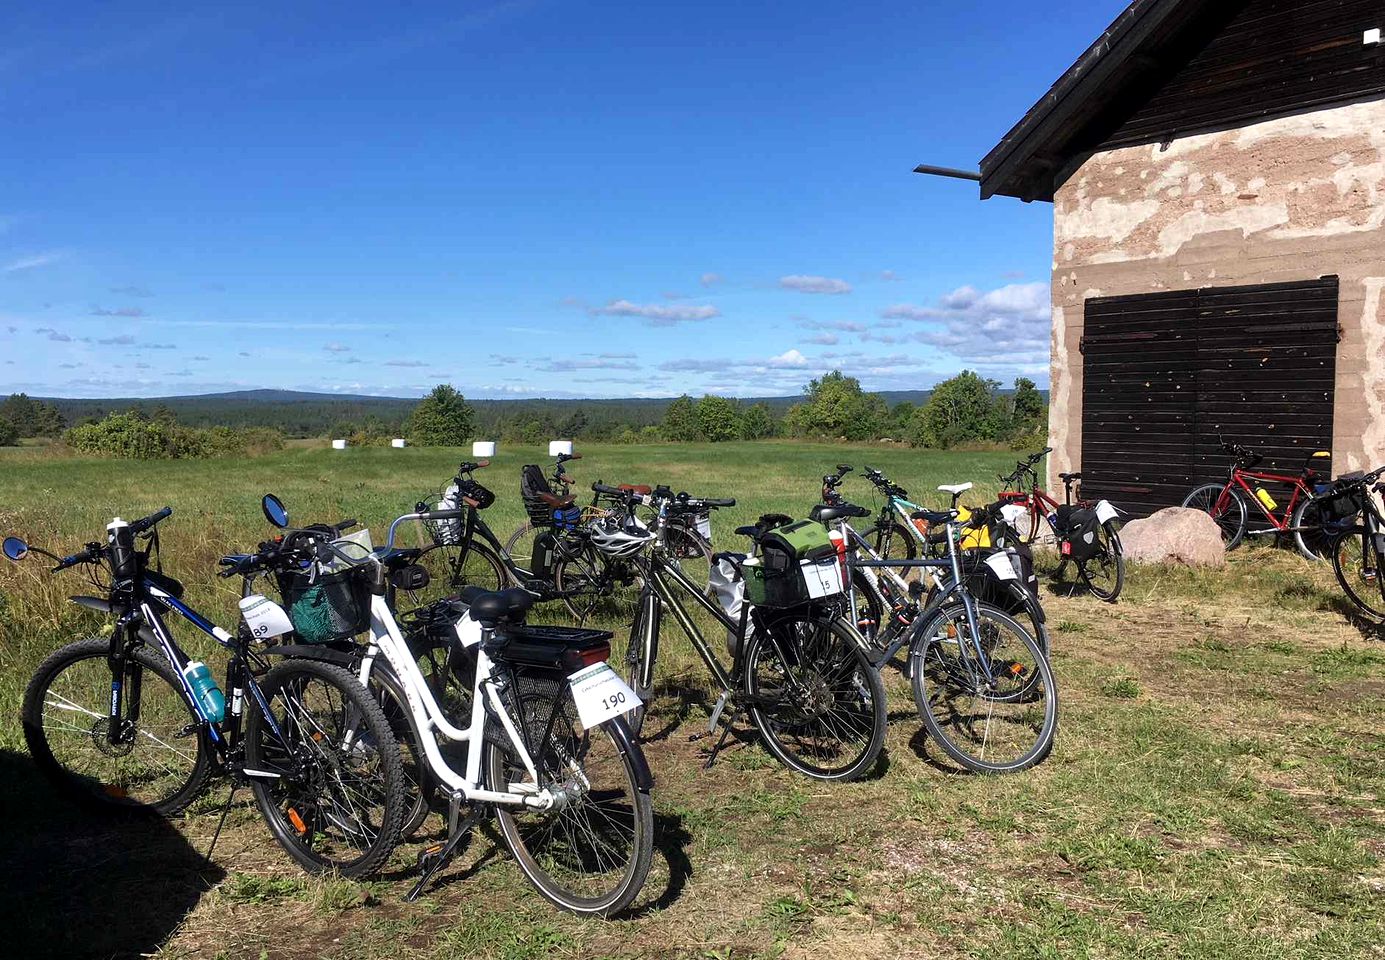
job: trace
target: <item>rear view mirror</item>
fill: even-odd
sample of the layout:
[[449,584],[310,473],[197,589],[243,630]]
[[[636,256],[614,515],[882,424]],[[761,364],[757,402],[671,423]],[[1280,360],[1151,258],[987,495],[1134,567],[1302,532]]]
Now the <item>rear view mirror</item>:
[[279,498],[272,494],[266,494],[262,500],[262,510],[267,520],[274,526],[281,529],[287,528],[289,523],[287,509]]
[[11,536],[4,539],[3,544],[3,550],[6,557],[13,561],[17,562],[23,559],[28,554],[29,550],[28,544],[22,539],[18,537]]

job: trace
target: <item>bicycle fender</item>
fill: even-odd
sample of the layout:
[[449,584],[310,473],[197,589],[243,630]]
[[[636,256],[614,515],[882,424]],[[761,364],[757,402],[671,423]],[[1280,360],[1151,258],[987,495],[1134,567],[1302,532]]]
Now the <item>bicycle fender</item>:
[[654,779],[646,758],[624,717],[617,717],[605,723],[622,755],[630,761],[634,771],[637,789],[646,793],[650,792],[654,784]]
[[111,615],[114,611],[111,603],[107,600],[97,597],[81,595],[69,596],[69,601],[79,606],[98,612]]

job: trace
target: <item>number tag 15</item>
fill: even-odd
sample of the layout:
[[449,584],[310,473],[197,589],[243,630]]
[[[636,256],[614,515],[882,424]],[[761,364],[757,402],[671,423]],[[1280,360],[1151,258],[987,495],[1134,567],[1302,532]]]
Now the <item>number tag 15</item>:
[[641,705],[642,701],[617,673],[613,671],[607,663],[603,662],[585,668],[569,676],[569,682],[582,724],[589,729]]

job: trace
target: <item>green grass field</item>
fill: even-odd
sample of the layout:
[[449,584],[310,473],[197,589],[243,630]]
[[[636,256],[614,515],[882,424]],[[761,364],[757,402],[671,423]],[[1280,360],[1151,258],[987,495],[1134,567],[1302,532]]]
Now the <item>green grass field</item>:
[[[1385,652],[1373,626],[1350,618],[1328,571],[1281,550],[1237,550],[1225,571],[1136,568],[1118,605],[1102,605],[1066,584],[1047,587],[1061,705],[1058,745],[1046,764],[1013,778],[985,779],[957,774],[930,750],[901,679],[890,677],[892,722],[883,771],[863,783],[827,786],[786,774],[751,740],[734,744],[708,772],[690,735],[706,727],[703,702],[656,701],[647,752],[658,781],[656,867],[634,917],[616,922],[581,921],[553,911],[529,889],[491,834],[482,834],[419,904],[403,904],[417,845],[400,848],[385,876],[365,883],[305,878],[271,842],[246,794],[237,795],[211,865],[202,864],[226,794],[219,786],[175,824],[105,825],[56,798],[32,772],[18,725],[19,700],[33,666],[54,647],[100,628],[64,600],[84,587],[76,573],[51,577],[40,563],[0,564],[0,768],[7,776],[0,841],[0,916],[9,956],[529,958],[546,956],[793,957],[1360,957],[1385,955],[1381,905],[1385,900]],[[60,553],[96,538],[114,513],[130,519],[172,505],[163,541],[167,572],[185,581],[191,603],[229,626],[239,586],[213,576],[218,555],[255,544],[270,532],[258,509],[263,492],[278,492],[298,522],[358,517],[381,538],[389,520],[449,479],[458,451],[297,449],[243,462],[135,463],[85,460],[27,447],[0,454],[0,528]],[[583,482],[662,482],[697,495],[738,497],[739,505],[716,516],[717,548],[738,547],[731,530],[767,511],[806,514],[824,473],[839,461],[879,467],[928,504],[936,483],[977,480],[981,500],[1014,456],[780,443],[587,448],[570,470]],[[499,494],[487,517],[503,539],[520,521],[518,466],[547,460],[540,450],[507,450],[480,477]],[[696,690],[697,664],[675,648],[667,666]],[[221,660],[185,630],[178,636],[215,665]],[[868,485],[858,479],[845,492],[869,506]]]

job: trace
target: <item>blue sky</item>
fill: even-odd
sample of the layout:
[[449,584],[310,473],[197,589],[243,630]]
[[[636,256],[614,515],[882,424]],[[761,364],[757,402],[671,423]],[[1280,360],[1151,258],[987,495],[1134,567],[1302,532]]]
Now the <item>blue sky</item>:
[[9,6],[0,49],[0,389],[64,396],[150,396],[258,387],[414,395],[446,380],[470,396],[662,396],[709,391],[744,396],[794,393],[812,376],[840,367],[872,389],[922,389],[966,367],[1007,382],[1020,373],[1047,382],[1051,207],[999,198],[981,204],[974,184],[912,175],[916,162],[971,167],[1123,7],[1121,0],[1082,0],[1063,9],[999,0],[980,11],[956,2],[886,3],[366,3],[338,0],[285,4],[64,3]]

